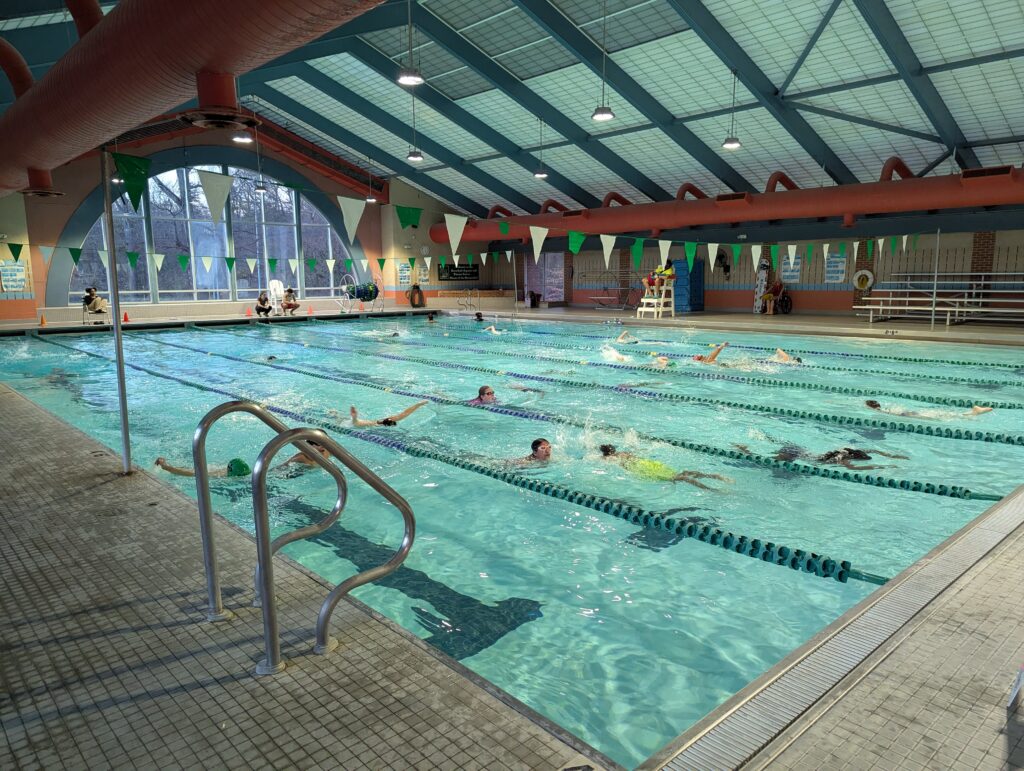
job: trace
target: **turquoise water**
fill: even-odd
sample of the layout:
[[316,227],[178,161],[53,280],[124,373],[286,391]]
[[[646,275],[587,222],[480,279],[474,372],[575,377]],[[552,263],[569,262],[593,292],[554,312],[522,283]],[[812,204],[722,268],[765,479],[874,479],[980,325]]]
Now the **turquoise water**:
[[[159,455],[188,466],[192,431],[206,410],[235,395],[300,414],[306,423],[326,428],[411,503],[417,516],[417,539],[404,568],[385,580],[356,590],[354,595],[628,767],[636,765],[872,591],[873,584],[855,581],[844,584],[744,557],[692,539],[681,539],[442,462],[452,457],[493,465],[528,454],[532,439],[545,436],[555,448],[548,466],[516,468],[517,472],[654,511],[851,562],[856,570],[892,577],[990,506],[987,501],[965,500],[810,476],[673,446],[655,437],[772,455],[783,445],[797,445],[813,456],[844,446],[908,457],[872,456],[876,474],[999,495],[1019,485],[1024,446],[912,434],[914,424],[1013,436],[1024,434],[1024,355],[1011,348],[785,337],[786,350],[810,351],[799,368],[764,361],[779,338],[734,333],[717,369],[691,360],[722,333],[629,328],[643,343],[614,346],[626,362],[601,349],[622,327],[504,322],[503,335],[483,334],[472,321],[450,318],[432,326],[419,318],[127,333],[125,349],[135,462],[146,465]],[[111,337],[85,334],[0,339],[3,381],[114,449],[120,448]],[[337,526],[314,540],[285,547],[288,554],[332,581],[388,559],[401,538],[398,512],[353,480],[349,505]],[[272,525],[280,532],[321,517],[335,499],[327,475],[314,471],[271,474]],[[251,463],[271,433],[254,419],[236,414],[217,423],[207,446],[211,464],[241,456]],[[710,489],[638,477],[623,466],[601,460],[598,446],[606,441],[671,468],[727,476],[703,481]],[[350,405],[372,420],[399,412],[420,398],[432,400],[397,427],[367,430],[434,453],[440,460],[417,457],[348,434]],[[214,509],[249,530],[253,529],[248,480],[214,480]],[[851,426],[749,409],[757,406],[903,423],[909,430]],[[874,393],[883,405],[922,412],[932,419],[892,417],[865,408],[865,395],[832,392],[837,387]],[[509,415],[449,402],[473,398],[482,383],[492,386]],[[993,413],[970,418],[944,400],[1004,404]],[[655,351],[676,362],[666,372],[643,369]],[[193,481],[155,471],[163,480],[194,496]],[[578,425],[544,422],[544,414],[571,417]],[[658,396],[681,395],[705,401],[671,401]]]

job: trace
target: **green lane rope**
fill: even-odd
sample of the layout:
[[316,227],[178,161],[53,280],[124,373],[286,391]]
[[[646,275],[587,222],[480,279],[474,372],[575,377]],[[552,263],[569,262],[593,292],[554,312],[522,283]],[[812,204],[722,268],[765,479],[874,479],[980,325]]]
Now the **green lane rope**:
[[[659,442],[713,456],[743,461],[758,466],[782,469],[790,472],[893,489],[924,493],[956,498],[979,500],[1001,500],[1003,496],[975,492],[960,486],[941,485],[821,467],[808,464],[777,460],[768,456],[717,447],[699,443],[662,437],[638,432],[638,438],[653,442]],[[402,388],[401,384],[384,384],[350,372],[342,375],[323,370],[312,371],[288,365],[273,364],[157,339],[159,333],[147,335],[146,339],[167,346],[246,364],[251,364],[295,373],[319,379],[354,384],[383,391],[444,404],[480,409],[499,414],[552,423],[568,425],[583,429],[597,429],[621,435],[623,428],[613,425],[593,422],[521,407],[506,407],[499,405],[473,405],[464,400],[418,392]],[[285,341],[272,338],[275,342],[293,345],[305,345],[295,341]]]
[[[847,352],[824,351],[804,349],[788,349],[794,353],[812,355],[821,355],[850,358],[857,358],[930,364],[943,364],[1014,369],[1021,369],[1024,365],[1008,363],[984,362],[957,360],[891,356],[879,354],[871,354]],[[534,330],[524,328],[520,331],[529,334],[598,339],[605,339],[607,336],[567,332],[561,332]],[[748,345],[729,346],[741,349],[773,352],[775,348]],[[650,342],[667,343],[673,342],[666,340],[654,340]],[[642,327],[637,325],[632,328]]]
[[[894,371],[831,366],[821,364],[811,363],[805,361],[794,371],[802,371],[810,369],[838,372],[844,372],[891,377],[920,378],[912,373]],[[1024,387],[1024,379],[1017,381],[996,380],[929,374],[927,379],[932,382],[945,382],[971,385],[994,386]],[[543,346],[565,350],[580,350],[594,352],[594,345],[577,345],[546,342]],[[639,344],[665,344],[703,349],[707,345],[678,341],[646,340]],[[459,334],[458,339],[480,339],[478,335],[470,335],[474,331],[471,327],[465,329],[465,335]],[[445,333],[421,331],[424,336],[437,337],[445,337]],[[488,343],[497,343],[514,344],[505,340],[494,340],[492,336],[488,336]],[[610,338],[601,338],[613,346],[617,344]],[[685,354],[681,356],[669,356],[669,358],[690,358]],[[988,406],[988,402],[978,402],[973,403]],[[665,353],[658,350],[658,354]],[[1023,404],[1018,408],[1024,408]],[[451,337],[452,333],[446,335]]]
[[[626,503],[601,496],[577,491],[560,484],[548,482],[512,471],[455,457],[453,453],[440,453],[380,435],[305,416],[300,413],[259,402],[275,413],[301,423],[318,425],[344,435],[480,474],[514,486],[614,516],[647,529],[669,531],[682,538],[691,538],[739,554],[795,570],[845,583],[851,578],[880,585],[890,579],[853,569],[849,561],[832,559],[823,555],[721,530],[712,526],[682,521]],[[126,366],[149,375],[236,400],[253,400],[225,390],[196,383],[142,366],[125,362]],[[37,338],[53,345],[110,362],[111,358],[58,342],[48,337]]]
[[[971,400],[953,397],[929,396],[893,391],[842,386],[824,383],[810,383],[686,369],[660,369],[650,365],[614,363],[572,359],[529,353],[518,353],[505,350],[484,349],[461,346],[447,346],[436,343],[423,343],[395,338],[387,338],[386,342],[395,345],[436,348],[547,361],[564,364],[566,363],[658,374],[669,377],[675,376],[711,380],[719,380],[768,387],[798,389],[867,397],[884,396],[946,406],[972,407],[977,404],[1003,409],[1024,409],[1024,401]],[[352,342],[351,337],[342,335],[347,340]],[[375,341],[379,344],[386,341]]]

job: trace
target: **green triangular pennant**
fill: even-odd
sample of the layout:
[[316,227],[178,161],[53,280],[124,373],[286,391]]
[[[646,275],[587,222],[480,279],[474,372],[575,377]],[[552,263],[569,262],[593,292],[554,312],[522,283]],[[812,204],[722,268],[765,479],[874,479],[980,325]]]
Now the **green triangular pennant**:
[[777,270],[779,244],[771,244],[770,247],[770,255],[771,263],[773,271]]
[[77,266],[81,256],[82,248],[69,247],[68,250],[72,259],[74,264]]
[[187,272],[189,263],[189,255],[185,254],[179,254],[177,257],[182,270]]
[[316,267],[316,258],[309,258],[305,260],[307,266],[310,271],[315,271]]
[[874,243],[875,239],[870,237],[867,241],[867,259],[871,260],[873,256],[874,247]]
[[268,258],[267,262],[268,262],[269,271],[272,273],[276,273],[278,261],[278,258]]
[[917,249],[918,239],[920,234],[913,234],[911,242],[911,246],[912,250],[916,250]]
[[232,257],[225,257],[225,263],[227,268],[229,272],[233,270],[236,258]]
[[23,245],[19,243],[8,243],[8,247],[12,255],[15,262],[18,263],[23,246]]
[[633,243],[630,248],[630,250],[633,262],[634,270],[639,270],[642,259],[642,255],[644,246],[644,238],[635,238]]
[[415,207],[400,206],[396,205],[395,210],[398,216],[402,229],[409,227],[410,225],[418,227],[423,209]]
[[133,251],[126,251],[126,257],[128,262],[133,271],[136,267],[137,261],[140,253]]
[[806,249],[806,258],[808,266],[810,266],[813,258],[814,250],[814,243],[808,243]]
[[466,255],[466,264],[468,265],[472,265],[473,263],[473,255],[474,254],[470,253]]
[[694,265],[697,248],[698,244],[695,242],[684,242],[684,253],[688,267],[688,271],[692,272]]
[[142,195],[146,188],[149,169],[152,161],[148,158],[143,158],[117,153],[112,153],[118,173],[124,180],[125,190],[135,211],[138,213]]
[[499,230],[502,235],[507,235],[510,231],[510,224],[506,221],[500,221],[498,224]]
[[415,270],[416,257],[409,257],[408,260],[411,270]]
[[570,252],[574,255],[577,255],[586,237],[584,233],[578,231],[570,230],[568,234],[568,247]]
[[495,251],[491,253],[492,258],[496,261],[500,258],[499,252]]
[[440,265],[442,266],[446,266],[447,260],[447,255],[443,254],[439,256]]
[[895,256],[897,253],[898,236],[890,236],[890,247],[891,255]]
[[731,247],[733,254],[733,265],[735,266],[738,264],[742,249],[742,244],[732,244]]
[[845,258],[846,254],[846,242],[839,242],[839,248],[838,253],[841,258]]
[[381,272],[383,272],[386,261],[386,259],[384,258],[378,258],[377,261]]
[[352,266],[352,259],[350,258],[346,258],[345,261],[345,268],[346,272],[351,272]]

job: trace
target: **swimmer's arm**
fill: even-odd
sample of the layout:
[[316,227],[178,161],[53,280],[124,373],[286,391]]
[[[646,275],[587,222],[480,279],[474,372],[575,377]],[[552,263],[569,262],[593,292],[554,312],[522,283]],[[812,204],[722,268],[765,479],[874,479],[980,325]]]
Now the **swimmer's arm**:
[[[155,462],[156,465],[169,473],[180,476],[195,477],[195,472],[192,468],[177,467],[170,464],[162,457],[158,457]],[[227,474],[226,469],[212,468],[208,468],[208,477],[225,477]]]
[[854,465],[848,462],[843,462],[842,464],[845,468],[856,471],[861,471],[881,469],[888,468],[888,466],[880,465]]
[[879,450],[866,450],[870,454],[875,454],[883,456],[888,458],[895,459],[909,459],[909,456],[904,455],[887,453],[887,452]]

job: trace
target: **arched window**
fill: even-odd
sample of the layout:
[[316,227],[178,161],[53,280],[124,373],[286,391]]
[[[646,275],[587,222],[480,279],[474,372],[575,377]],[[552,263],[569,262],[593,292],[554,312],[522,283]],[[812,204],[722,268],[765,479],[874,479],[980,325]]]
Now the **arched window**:
[[[86,287],[96,286],[101,294],[109,296],[108,259],[116,259],[122,303],[255,299],[273,278],[297,289],[301,297],[327,297],[341,294],[341,276],[352,272],[349,252],[327,219],[301,192],[264,176],[265,191],[259,190],[256,175],[248,169],[211,165],[175,169],[150,178],[138,214],[123,193],[113,205],[116,255],[109,255],[109,239],[103,215],[97,219],[83,243],[81,256],[71,275],[68,303],[77,306]],[[214,224],[198,174],[199,170],[227,174],[234,178],[221,223]]]

